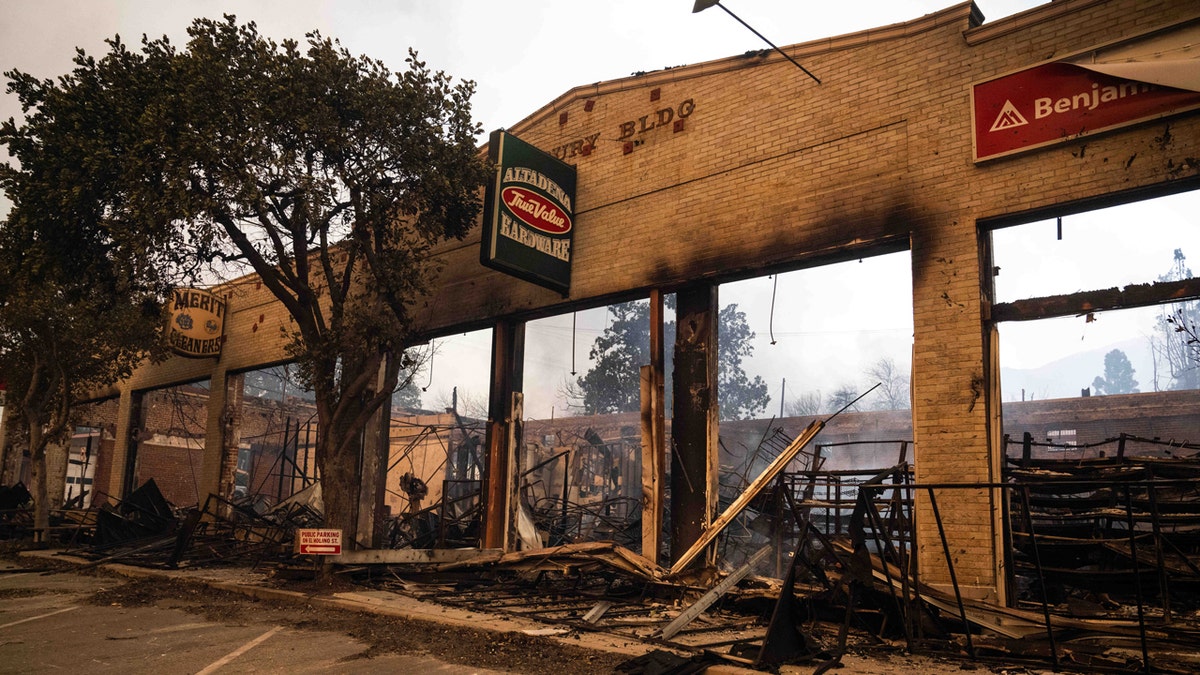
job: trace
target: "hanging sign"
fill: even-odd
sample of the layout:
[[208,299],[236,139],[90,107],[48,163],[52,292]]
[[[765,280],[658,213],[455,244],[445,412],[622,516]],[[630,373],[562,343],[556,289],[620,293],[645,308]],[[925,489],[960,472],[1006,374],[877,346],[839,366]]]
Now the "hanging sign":
[[226,301],[208,291],[189,288],[182,288],[173,290],[170,306],[170,319],[167,329],[169,345],[176,354],[191,358],[202,358],[219,357],[224,340],[223,332],[227,306]]
[[1173,114],[1200,107],[1200,93],[1108,75],[1072,63],[1056,62],[1041,65],[972,85],[974,160],[979,161],[1040,147]]
[[503,130],[491,133],[488,156],[496,166],[496,174],[486,187],[481,255],[482,264],[567,295],[570,287],[576,169]]

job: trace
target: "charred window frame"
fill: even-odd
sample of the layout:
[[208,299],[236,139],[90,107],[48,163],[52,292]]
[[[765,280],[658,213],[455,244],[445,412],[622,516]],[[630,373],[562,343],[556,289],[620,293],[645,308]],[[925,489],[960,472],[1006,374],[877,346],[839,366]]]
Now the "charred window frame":
[[1068,203],[980,222],[984,287],[985,302],[985,317],[992,325],[1009,321],[1025,321],[1083,315],[1088,313],[1150,306],[1200,298],[1200,277],[1176,281],[1130,284],[1120,288],[1095,289],[1066,294],[1050,295],[996,303],[995,279],[996,271],[991,233],[1004,228],[1075,215],[1106,208],[1178,194],[1200,189],[1200,178],[1169,185],[1118,193],[1099,198]]

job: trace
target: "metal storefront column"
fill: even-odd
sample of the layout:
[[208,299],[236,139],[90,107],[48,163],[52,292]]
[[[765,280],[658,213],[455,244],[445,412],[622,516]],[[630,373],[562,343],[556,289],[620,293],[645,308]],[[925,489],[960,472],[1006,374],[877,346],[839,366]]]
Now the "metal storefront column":
[[677,290],[677,330],[674,357],[671,479],[671,556],[674,561],[699,539],[705,526],[715,517],[718,495],[718,412],[717,389],[718,354],[717,346],[718,288],[711,282]]
[[496,324],[493,334],[489,414],[486,438],[487,454],[483,490],[484,514],[482,548],[501,548],[507,551],[515,549],[515,530],[512,526],[512,511],[515,506],[513,473],[517,470],[516,460],[521,442],[521,398],[525,323],[503,320]]

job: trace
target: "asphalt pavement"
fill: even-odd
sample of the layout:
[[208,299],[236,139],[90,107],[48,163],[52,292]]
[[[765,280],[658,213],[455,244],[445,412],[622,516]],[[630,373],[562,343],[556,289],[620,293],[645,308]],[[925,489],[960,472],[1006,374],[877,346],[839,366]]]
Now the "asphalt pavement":
[[370,654],[368,645],[340,632],[299,629],[270,621],[270,616],[207,619],[202,611],[154,606],[127,606],[121,603],[95,604],[88,600],[97,593],[125,584],[129,579],[110,575],[88,575],[68,570],[47,575],[34,571],[16,571],[20,562],[0,561],[0,673],[153,673],[160,674],[267,673],[491,673],[496,671],[448,663],[421,655]]

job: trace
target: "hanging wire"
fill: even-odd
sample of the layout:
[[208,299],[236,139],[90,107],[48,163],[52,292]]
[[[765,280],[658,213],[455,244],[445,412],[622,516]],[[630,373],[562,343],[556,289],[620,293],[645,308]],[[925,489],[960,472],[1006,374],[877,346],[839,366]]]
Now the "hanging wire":
[[775,346],[776,342],[773,332],[773,318],[776,294],[778,278],[778,275],[772,275],[773,279],[773,286],[770,310],[769,325],[769,331],[771,339],[770,344]]
[[432,384],[433,378],[433,365],[435,353],[434,343],[431,339],[430,345],[429,366],[429,376],[427,384],[421,389],[424,394]]
[[577,374],[576,367],[576,326],[577,312],[573,312],[572,321],[572,332],[571,355],[571,362],[572,364],[570,373],[573,377]]

